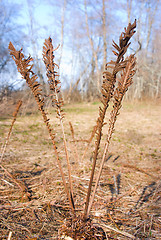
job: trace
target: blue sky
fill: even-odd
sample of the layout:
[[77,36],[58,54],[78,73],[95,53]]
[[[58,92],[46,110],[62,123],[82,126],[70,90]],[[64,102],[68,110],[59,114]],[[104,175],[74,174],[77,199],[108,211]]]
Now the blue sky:
[[[11,2],[20,4],[21,8],[19,9],[20,15],[17,21],[21,23],[23,29],[26,35],[26,39],[19,44],[24,47],[25,54],[31,54],[34,58],[34,51],[31,45],[31,37],[38,39],[38,45],[36,46],[38,51],[38,57],[42,59],[42,48],[44,40],[50,36],[53,40],[54,48],[61,42],[61,25],[60,23],[62,7],[61,9],[62,0],[8,0]],[[70,0],[66,14],[66,19],[64,42],[62,62],[61,61],[60,72],[69,76],[69,79],[73,79],[74,74],[74,81],[76,81],[82,70],[81,68],[83,63],[81,57],[83,56],[88,65],[88,60],[91,61],[91,48],[87,34],[82,26],[85,22],[85,16],[83,12],[84,11],[83,0],[78,1]],[[116,1],[108,0],[107,3],[108,20],[107,18],[108,29],[107,33],[108,51],[108,59],[111,58],[111,52],[112,38],[118,43],[119,34],[124,30],[124,26],[127,26],[127,1],[125,0]],[[141,24],[140,35],[142,41],[142,45],[144,48],[147,32],[148,32],[146,20],[142,13],[141,17],[144,24]],[[96,21],[93,25],[93,20],[91,20],[91,29],[94,31],[92,36],[97,49],[100,34],[97,35],[97,31],[100,26]],[[100,2],[95,0],[98,4],[88,10],[94,20],[96,13],[99,20],[101,8]],[[136,1],[133,0],[133,7],[131,15],[131,19],[133,23],[139,9],[139,5],[135,6]],[[34,17],[33,26],[33,32],[31,36],[31,24],[29,14],[30,9]],[[132,48],[137,50],[137,35],[136,33],[132,41]],[[55,52],[56,57],[59,57],[60,49]],[[27,3],[30,1],[33,7],[29,8]],[[76,44],[79,39],[80,49]],[[80,39],[77,38],[80,33]],[[147,11],[145,8],[144,15]],[[79,19],[81,15],[83,19]],[[78,36],[74,36],[75,32]],[[102,58],[99,59],[102,63]],[[77,18],[77,11],[79,16]],[[79,29],[77,32],[77,25]],[[74,64],[72,67],[72,60]],[[52,3],[52,6],[48,3]],[[73,50],[73,46],[76,48]],[[73,34],[72,30],[75,31]],[[84,37],[82,37],[84,33]]]
[[[38,55],[39,59],[42,59],[42,49],[44,41],[44,40],[50,36],[54,39],[53,43],[54,47],[58,47],[57,46],[60,42],[60,34],[59,36],[55,35],[54,37],[54,33],[53,30],[58,30],[53,25],[54,20],[57,24],[58,20],[58,17],[60,17],[61,9],[56,6],[51,8],[49,4],[47,4],[47,1],[40,0],[38,1],[34,1],[34,8],[29,9],[28,7],[27,0],[15,0],[10,2],[17,4],[16,3],[20,4],[21,8],[20,11],[20,15],[17,20],[22,26],[24,33],[25,31],[26,37],[30,37],[30,31],[31,25],[29,11],[33,11],[30,13],[32,13],[34,18],[33,22],[34,36],[37,41],[37,37],[38,35],[38,40],[39,46],[36,46],[38,51]],[[70,50],[66,47],[64,45],[63,52],[63,56],[60,71],[60,75],[62,71],[65,75],[72,75],[71,72],[71,57],[70,59],[71,54]],[[24,47],[25,42],[20,43],[20,45],[25,49],[25,53],[26,55],[31,54],[33,57],[33,49],[30,45],[27,49],[25,45]],[[58,58],[60,53],[60,49],[59,49],[55,52],[56,58],[57,59]]]

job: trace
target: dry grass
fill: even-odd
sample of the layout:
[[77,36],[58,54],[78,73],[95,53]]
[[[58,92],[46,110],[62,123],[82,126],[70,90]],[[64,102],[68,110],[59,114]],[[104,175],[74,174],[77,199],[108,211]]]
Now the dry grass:
[[[105,163],[91,214],[95,223],[109,226],[122,232],[120,233],[104,227],[107,232],[109,239],[129,239],[124,233],[128,233],[134,236],[138,239],[160,239],[161,235],[160,228],[160,223],[161,219],[160,214],[161,208],[160,191],[161,187],[160,182],[160,164],[161,154],[160,150],[161,132],[161,105],[159,101],[156,103],[150,103],[146,102],[138,103],[125,103],[117,122],[116,129],[111,142],[109,150],[109,154]],[[32,238],[39,239],[57,239],[59,226],[62,225],[64,218],[68,218],[69,205],[66,198],[59,171],[57,170],[55,158],[51,145],[48,133],[39,114],[39,112],[29,116],[24,116],[18,117],[13,129],[13,133],[3,159],[3,164],[12,174],[17,179],[25,182],[32,195],[32,201],[27,201],[12,180],[1,169],[0,176],[0,206],[1,210],[0,221],[0,235],[1,239],[7,239],[10,231],[12,232],[12,239],[28,239]],[[84,150],[88,143],[83,141],[76,142],[79,154],[80,163],[75,161],[74,154],[75,149],[68,122],[71,121],[75,132],[75,140],[88,140],[96,120],[98,111],[98,104],[86,103],[88,104],[67,105],[64,110],[66,114],[64,122],[65,131],[69,140],[67,144],[70,155],[72,172],[73,188],[76,208],[78,215],[84,208],[84,206],[92,163],[91,159],[93,149],[89,148],[83,161],[81,161]],[[63,140],[59,130],[59,121],[55,119],[54,112],[49,112],[51,123],[57,128],[56,141],[60,151],[60,155],[63,166],[66,166],[65,157],[63,150]],[[10,119],[4,119],[0,121],[0,128],[1,146],[7,134],[11,121]],[[105,142],[105,135],[103,135],[102,149]],[[104,134],[107,130],[107,126],[104,126]]]

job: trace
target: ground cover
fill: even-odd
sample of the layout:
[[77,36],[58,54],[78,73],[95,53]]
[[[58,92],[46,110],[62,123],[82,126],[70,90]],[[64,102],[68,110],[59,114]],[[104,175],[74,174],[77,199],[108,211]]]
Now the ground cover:
[[[160,197],[161,183],[160,179],[161,173],[160,167],[161,153],[161,106],[160,102],[124,102],[123,107],[120,112],[110,146],[93,207],[91,213],[95,223],[102,224],[107,233],[108,239],[128,239],[134,235],[137,239],[161,239],[161,234],[160,230],[161,220],[160,214],[161,210],[161,201]],[[18,180],[24,183],[30,193],[30,198],[23,194],[15,184],[1,168],[0,173],[0,239],[7,239],[9,232],[12,232],[12,239],[57,239],[59,227],[63,224],[64,219],[68,216],[68,211],[69,207],[63,187],[60,174],[58,170],[51,142],[47,131],[40,114],[36,113],[27,115],[19,115],[13,129],[11,137],[1,164]],[[94,138],[86,153],[84,152],[97,118],[99,105],[96,101],[95,103],[87,103],[64,105],[65,116],[64,123],[71,163],[74,188],[74,195],[77,211],[81,213],[85,201],[92,163],[92,157]],[[59,150],[64,169],[67,171],[63,148],[63,141],[58,120],[54,111],[50,109],[48,111],[51,122],[56,132],[56,138],[57,146]],[[0,117],[0,141],[1,147],[4,142],[11,123],[11,118]],[[108,122],[104,127],[103,132],[103,141],[101,145],[97,163],[98,168],[102,150],[106,139],[106,134],[108,127]],[[74,144],[70,129],[69,121],[73,124],[76,142]],[[109,108],[107,115],[107,119],[110,112]],[[132,234],[126,237],[126,233]]]

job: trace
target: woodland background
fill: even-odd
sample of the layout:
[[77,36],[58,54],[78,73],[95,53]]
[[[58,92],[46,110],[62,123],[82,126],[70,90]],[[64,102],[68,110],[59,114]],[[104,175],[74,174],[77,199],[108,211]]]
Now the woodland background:
[[44,40],[50,36],[53,40],[55,48],[60,44],[59,49],[55,52],[56,62],[60,67],[60,77],[65,101],[94,101],[99,97],[102,79],[102,74],[105,68],[105,64],[113,58],[112,47],[112,39],[117,42],[118,37],[128,23],[137,19],[137,31],[132,41],[130,48],[131,53],[136,53],[137,59],[137,73],[134,78],[134,84],[130,89],[126,97],[129,99],[158,99],[161,95],[161,71],[160,67],[161,57],[161,25],[160,20],[161,4],[160,0],[79,0],[62,0],[58,1],[54,0],[24,0],[26,1],[16,0],[12,1],[6,0],[0,0],[0,91],[1,113],[5,112],[2,106],[10,100],[13,104],[19,97],[27,104],[26,109],[31,109],[34,105],[31,94],[28,89],[25,82],[21,78],[17,71],[16,67],[8,52],[8,45],[10,41],[19,49],[23,46],[23,51],[27,57],[30,53],[34,59],[35,63],[34,71],[39,76],[39,80],[44,86],[44,90],[47,95],[48,87],[46,83],[45,71],[42,60],[42,48]]

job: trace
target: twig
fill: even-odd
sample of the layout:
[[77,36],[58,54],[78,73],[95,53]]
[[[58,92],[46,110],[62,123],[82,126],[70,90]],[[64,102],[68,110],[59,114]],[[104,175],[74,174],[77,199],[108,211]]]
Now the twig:
[[139,172],[141,172],[145,174],[150,176],[151,177],[155,179],[159,179],[159,176],[156,176],[152,174],[147,171],[135,166],[128,164],[122,164],[123,167],[131,168]]
[[90,137],[88,141],[88,143],[85,149],[82,157],[82,161],[83,161],[86,153],[92,141],[93,137],[94,137],[97,130],[97,125],[93,127],[93,130]]
[[122,231],[119,230],[112,227],[111,226],[100,223],[99,225],[103,227],[104,229],[108,229],[118,233],[127,237],[132,238],[130,239],[135,239],[135,236],[132,235],[126,232]]
[[118,187],[116,182],[116,178],[114,174],[113,176],[115,189],[115,191],[116,197],[118,194]]
[[79,157],[77,147],[75,138],[74,133],[74,129],[71,122],[69,122],[70,129],[72,136],[74,144],[75,151],[76,155],[76,162],[80,162],[79,159]]
[[0,179],[6,183],[6,184],[10,184],[9,185],[14,187],[15,186],[6,180],[2,179]]
[[8,239],[6,240],[11,240],[12,232],[13,231],[10,231],[8,237]]
[[114,224],[119,231],[120,231],[119,227],[117,225],[110,214],[111,213],[107,213],[110,219]]
[[16,108],[14,112],[13,113],[13,119],[10,127],[6,141],[3,147],[2,148],[2,152],[0,160],[0,163],[2,161],[5,151],[11,135],[14,123],[15,123],[17,116],[17,115],[22,104],[22,102],[23,101],[19,100],[16,106]]
[[110,205],[112,205],[112,204],[117,202],[125,196],[130,195],[134,192],[135,192],[138,187],[137,185],[134,189],[131,189],[125,193],[116,198],[115,200],[108,203],[107,203],[106,207]]

